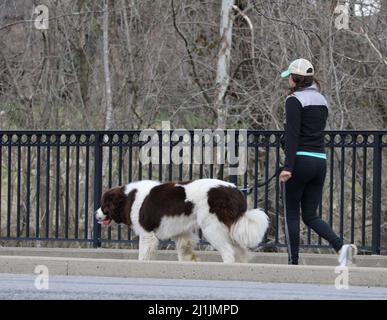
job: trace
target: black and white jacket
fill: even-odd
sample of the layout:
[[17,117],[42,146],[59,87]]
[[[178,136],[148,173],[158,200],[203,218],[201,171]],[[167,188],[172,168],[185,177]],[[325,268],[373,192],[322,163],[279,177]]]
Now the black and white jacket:
[[284,119],[285,133],[285,163],[284,170],[292,172],[294,167],[297,151],[304,151],[324,153],[324,136],[323,132],[325,128],[329,110],[328,104],[325,98],[319,91],[317,86],[315,84],[302,90],[295,92],[287,97],[285,104],[285,115]]

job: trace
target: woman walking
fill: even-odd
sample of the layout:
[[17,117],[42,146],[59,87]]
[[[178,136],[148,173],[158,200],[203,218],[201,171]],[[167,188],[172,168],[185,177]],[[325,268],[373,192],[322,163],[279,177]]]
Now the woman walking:
[[324,148],[324,132],[329,111],[326,99],[320,92],[320,86],[314,77],[314,67],[307,59],[297,59],[291,63],[288,69],[280,74],[283,78],[288,77],[289,89],[285,104],[285,166],[279,177],[285,188],[285,217],[289,255],[289,264],[297,265],[299,258],[300,208],[302,215],[303,222],[323,238],[328,241],[339,255],[339,263],[344,266],[350,263],[352,258],[357,252],[356,245],[344,245],[341,239],[333,232],[332,228],[317,215],[317,209],[321,200],[326,171],[326,156]]

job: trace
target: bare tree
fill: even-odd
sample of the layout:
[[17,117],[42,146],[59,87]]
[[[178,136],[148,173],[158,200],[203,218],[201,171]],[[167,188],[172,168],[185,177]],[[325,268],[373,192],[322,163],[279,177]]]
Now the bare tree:
[[216,96],[214,105],[217,112],[217,127],[221,129],[226,129],[227,111],[227,105],[224,100],[230,80],[230,74],[229,76],[230,68],[231,52],[232,40],[233,20],[231,15],[233,11],[234,0],[222,0],[220,27],[220,45],[217,63],[216,84]]
[[[34,27],[33,5],[37,1],[5,0],[0,2],[0,116],[2,129],[140,129],[146,127],[159,127],[162,120],[171,119],[172,127],[203,128],[217,126],[221,128],[282,129],[283,111],[287,82],[280,78],[280,72],[294,59],[304,57],[312,61],[330,106],[329,129],[387,129],[387,80],[386,76],[387,36],[387,0],[369,1],[356,0],[346,1],[350,6],[349,29],[337,29],[335,7],[344,1],[308,0],[287,1],[283,0],[198,0],[173,1],[157,0],[41,1],[49,6],[50,22],[48,30],[38,30]],[[358,159],[366,162],[368,174],[372,172],[371,165],[360,153]],[[260,155],[258,160],[261,171],[264,161]],[[49,179],[40,185],[54,186]],[[6,183],[6,175],[3,171],[1,184]],[[49,170],[55,171],[55,164],[51,161]],[[48,201],[53,203],[55,196],[52,192]],[[387,185],[386,177],[382,176],[382,186]],[[387,202],[383,191],[382,207]],[[3,166],[8,152],[3,152]],[[357,166],[356,171],[359,176],[362,166]],[[46,200],[41,196],[41,209]],[[360,5],[369,10],[359,11]],[[47,157],[44,150],[41,161]],[[61,181],[66,180],[61,172]]]
[[105,126],[104,124],[105,131],[111,129],[113,124],[113,115],[112,94],[111,77],[110,73],[109,58],[109,0],[104,0],[103,24],[103,64],[104,68],[105,90],[106,109],[105,120]]

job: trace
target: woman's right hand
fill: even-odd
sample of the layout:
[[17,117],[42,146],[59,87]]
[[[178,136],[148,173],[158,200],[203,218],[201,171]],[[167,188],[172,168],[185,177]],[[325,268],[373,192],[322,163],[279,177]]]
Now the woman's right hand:
[[280,174],[279,179],[281,182],[285,182],[291,178],[292,177],[292,173],[289,171],[283,170]]

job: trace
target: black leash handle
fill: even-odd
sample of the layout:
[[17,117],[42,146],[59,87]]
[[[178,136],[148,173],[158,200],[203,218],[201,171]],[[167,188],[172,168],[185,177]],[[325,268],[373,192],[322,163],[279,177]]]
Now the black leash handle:
[[[279,175],[284,168],[283,166],[280,166],[274,174],[268,179],[266,181],[262,183],[257,185],[256,187],[259,188],[268,184],[278,175]],[[253,187],[249,187],[245,188],[240,188],[239,190],[242,192],[246,193],[246,195],[248,195],[252,193],[253,189]]]

